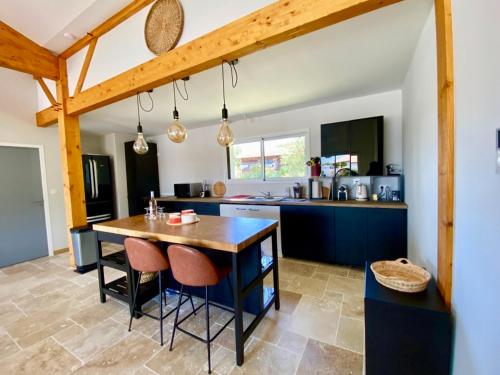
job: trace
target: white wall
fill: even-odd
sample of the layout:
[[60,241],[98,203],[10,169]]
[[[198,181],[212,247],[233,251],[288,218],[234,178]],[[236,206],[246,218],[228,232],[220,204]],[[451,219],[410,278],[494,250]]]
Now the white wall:
[[[320,127],[322,123],[334,122],[380,115],[385,116],[384,140],[385,146],[384,159],[386,163],[402,164],[401,91],[397,90],[368,96],[314,106],[235,122],[231,126],[237,139],[242,139],[279,133],[308,129],[310,134],[310,152],[312,156],[320,155]],[[160,188],[162,195],[173,195],[173,184],[180,182],[199,182],[206,179],[212,182],[219,180],[226,180],[226,166],[225,151],[215,140],[219,125],[215,125],[188,131],[188,140],[181,144],[175,144],[169,141],[166,135],[151,137],[158,144],[160,181]],[[259,184],[251,184],[233,183],[228,185],[228,195],[240,193],[255,193],[261,190],[271,191],[276,195],[282,195],[286,186],[293,185],[290,183],[263,182]]]
[[43,145],[46,166],[47,188],[49,196],[49,211],[52,233],[52,249],[59,249],[67,246],[65,214],[59,151],[58,132],[57,126],[43,129],[36,127],[35,118],[37,107],[37,100],[34,79],[29,75],[2,68],[0,68],[0,85],[4,89],[0,91],[0,143],[8,143],[38,145]]
[[81,132],[81,146],[82,154],[106,154],[104,144],[104,136],[90,133]]
[[495,129],[500,128],[500,2],[496,0],[453,0],[456,107],[456,162],[455,241],[453,285],[453,305],[456,322],[456,330],[454,360],[454,374],[498,374],[500,362],[500,300],[498,292],[500,264],[500,175],[495,173]]
[[403,160],[405,176],[405,200],[409,207],[408,212],[408,256],[414,262],[425,267],[436,277],[437,273],[437,119],[436,42],[434,9],[432,9],[425,24],[404,82],[402,91],[403,103]]
[[103,153],[111,156],[111,160],[113,165],[113,175],[115,199],[115,212],[118,218],[128,217],[128,211],[127,186],[124,142],[134,140],[135,135],[111,133],[104,136],[104,142]]

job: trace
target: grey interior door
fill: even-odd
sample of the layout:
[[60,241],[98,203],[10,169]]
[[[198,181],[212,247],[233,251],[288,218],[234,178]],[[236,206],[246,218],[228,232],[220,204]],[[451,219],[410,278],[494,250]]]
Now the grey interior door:
[[49,255],[47,239],[40,165],[39,150],[34,148],[0,146],[0,267],[1,267]]

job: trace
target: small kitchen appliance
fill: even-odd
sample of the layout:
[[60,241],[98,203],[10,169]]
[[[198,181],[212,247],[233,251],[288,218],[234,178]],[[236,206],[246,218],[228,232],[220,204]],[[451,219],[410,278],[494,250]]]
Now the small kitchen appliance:
[[296,182],[293,187],[293,198],[296,199],[301,199],[302,197],[302,187],[300,183],[298,182]]
[[174,184],[174,195],[178,198],[188,198],[199,197],[201,192],[203,191],[203,188],[201,183],[177,183],[179,184]]
[[342,184],[343,185],[340,185],[337,191],[337,199],[340,201],[347,201],[348,199],[348,190],[347,186]]
[[362,184],[358,181],[356,184],[355,189],[355,199],[359,201],[367,201],[368,199],[368,194],[366,185]]
[[320,180],[318,179],[310,178],[309,181],[309,186],[308,193],[309,199],[322,199],[322,184]]

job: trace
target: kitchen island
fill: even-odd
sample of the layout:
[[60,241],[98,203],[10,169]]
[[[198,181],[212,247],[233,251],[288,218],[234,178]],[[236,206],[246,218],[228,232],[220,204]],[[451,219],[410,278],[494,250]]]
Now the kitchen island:
[[[101,302],[106,302],[106,294],[121,299],[131,304],[132,291],[137,280],[137,273],[130,269],[126,256],[121,269],[127,273],[127,277],[109,283],[105,283],[103,267],[112,265],[113,259],[102,255],[101,241],[122,244],[127,237],[137,237],[159,241],[164,249],[170,244],[181,244],[198,248],[212,256],[223,258],[232,263],[232,271],[229,284],[232,290],[224,291],[223,286],[214,287],[210,299],[233,307],[235,314],[236,363],[242,366],[244,359],[244,344],[272,305],[278,310],[280,306],[279,291],[277,240],[276,230],[279,224],[276,220],[244,218],[236,218],[200,215],[200,221],[194,224],[177,226],[169,226],[164,219],[150,220],[141,215],[92,225],[97,234],[97,256],[98,274]],[[152,281],[151,285],[141,285],[138,300],[139,307],[157,295],[158,291],[153,285],[157,284]],[[260,243],[268,238],[272,238],[272,257],[262,256]],[[243,310],[245,310],[256,316],[245,330],[243,324]],[[273,288],[264,288],[263,279],[273,271]],[[170,286],[174,288],[177,286],[170,277]]]

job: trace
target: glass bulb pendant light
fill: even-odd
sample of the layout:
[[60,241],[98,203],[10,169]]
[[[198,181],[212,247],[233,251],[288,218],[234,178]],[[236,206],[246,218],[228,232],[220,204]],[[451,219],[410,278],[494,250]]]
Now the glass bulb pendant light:
[[[225,98],[225,91],[224,68],[224,63],[228,61],[223,61],[221,66],[222,68],[222,76],[223,98],[222,121],[217,134],[217,141],[220,145],[224,147],[228,147],[233,144],[234,140],[234,136],[232,131],[229,125],[228,115],[228,111],[226,107]],[[235,69],[234,66],[234,62],[231,62],[230,65],[231,69]],[[233,87],[237,86],[233,81]]]
[[170,140],[175,143],[181,143],[185,141],[187,137],[187,130],[182,124],[179,120],[179,114],[176,107],[176,83],[174,80],[173,84],[174,104],[173,119],[174,119],[172,123],[167,130],[167,135]]
[[140,120],[139,98],[139,93],[137,93],[137,109],[138,117],[137,136],[134,142],[133,147],[134,150],[137,154],[142,155],[147,153],[149,148],[148,144],[147,143],[144,138],[142,127]]
[[221,146],[226,147],[227,147],[233,144],[234,140],[234,136],[232,131],[229,125],[228,116],[228,112],[226,107],[224,103],[224,106],[222,110],[222,120],[217,136],[217,141]]
[[147,143],[144,138],[144,136],[142,132],[142,126],[139,124],[137,128],[137,136],[133,145],[133,148],[136,153],[140,155],[146,154],[148,151],[149,147]]

